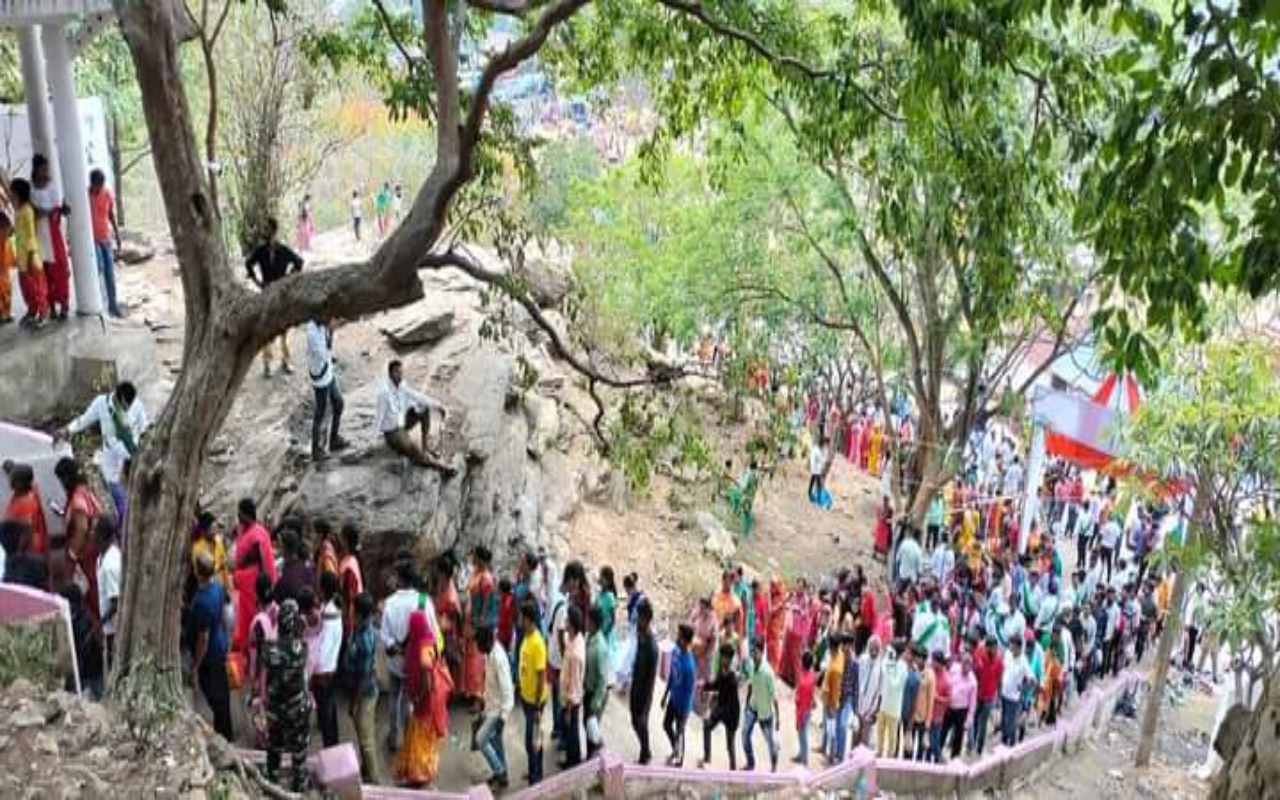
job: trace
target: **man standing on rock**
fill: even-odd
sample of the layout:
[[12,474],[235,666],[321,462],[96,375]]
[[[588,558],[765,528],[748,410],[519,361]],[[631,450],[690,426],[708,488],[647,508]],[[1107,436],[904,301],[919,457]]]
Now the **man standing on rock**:
[[[300,272],[304,263],[302,258],[290,248],[278,240],[278,222],[273,218],[268,218],[263,242],[256,247],[244,263],[250,279],[265,291],[272,284],[291,274]],[[286,331],[280,335],[281,357],[281,370],[286,374],[292,374]],[[270,377],[271,373],[272,347],[269,341],[263,352],[264,377]]]
[[328,451],[332,453],[345,449],[348,444],[340,435],[339,431],[344,402],[336,374],[332,350],[334,335],[324,321],[313,316],[307,323],[307,359],[309,375],[313,386],[314,400],[311,451],[313,461],[321,460],[326,457],[323,434],[325,417],[331,411],[332,416],[328,434]]
[[[447,477],[453,475],[455,470],[438,459],[430,450],[428,443],[431,409],[438,409],[443,419],[448,417],[448,410],[439,400],[414,390],[403,382],[402,363],[398,360],[392,360],[388,366],[388,378],[379,391],[375,419],[375,429],[383,438],[392,451],[409,459],[415,464],[437,470]],[[416,428],[420,429],[420,444],[411,439],[410,432]]]

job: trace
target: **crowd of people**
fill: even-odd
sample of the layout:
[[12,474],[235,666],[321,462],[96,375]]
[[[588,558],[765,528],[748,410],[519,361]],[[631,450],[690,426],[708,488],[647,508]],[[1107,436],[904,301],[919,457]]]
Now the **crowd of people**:
[[60,194],[46,156],[37,153],[32,159],[30,179],[14,178],[7,188],[13,208],[0,207],[0,325],[13,322],[12,271],[17,271],[19,288],[26,311],[19,324],[25,328],[40,329],[50,322],[64,322],[70,317],[71,268],[64,223],[72,212],[89,214],[100,288],[108,315],[118,318],[123,316],[115,279],[115,253],[121,243],[116,221],[114,198],[102,170],[94,169],[90,171],[88,195],[83,203],[75,206]]
[[[349,716],[366,782],[433,787],[459,706],[474,714],[468,737],[499,789],[515,782],[504,743],[504,729],[519,706],[528,785],[544,777],[544,744],[559,752],[561,768],[573,767],[624,733],[604,722],[610,702],[624,703],[642,764],[656,757],[650,718],[658,702],[668,766],[685,767],[691,717],[702,721],[698,767],[711,764],[723,728],[723,755],[732,769],[756,770],[760,744],[773,771],[787,754],[797,763],[837,764],[862,745],[882,756],[942,763],[1000,744],[1012,747],[1037,725],[1051,725],[1086,687],[1143,660],[1170,613],[1183,615],[1187,630],[1180,659],[1188,669],[1218,660],[1204,623],[1207,598],[1199,588],[1183,609],[1169,609],[1172,575],[1153,566],[1150,554],[1181,533],[1179,510],[1134,504],[1122,513],[1114,483],[1055,463],[1046,472],[1042,518],[1024,548],[1014,521],[1021,467],[1012,438],[984,433],[974,438],[964,470],[933,496],[921,531],[885,504],[874,536],[890,579],[886,586],[859,563],[788,583],[735,565],[689,611],[662,609],[673,638],[662,642],[657,611],[633,572],[618,580],[610,565],[592,571],[575,559],[558,570],[544,553],[518,552],[502,571],[486,547],[424,561],[407,551],[397,554],[378,598],[370,591],[357,524],[287,516],[268,527],[251,499],[241,500],[229,537],[212,513],[202,512],[192,521],[183,639],[191,679],[210,708],[215,731],[234,740],[232,703],[242,700],[249,729],[239,732],[267,751],[267,774],[279,780],[288,764],[293,789],[303,788],[313,727],[324,747],[340,742],[342,710]],[[3,580],[61,592],[73,611],[78,665],[89,693],[99,696],[111,659],[127,543],[118,539],[129,506],[122,486],[148,421],[131,384],[99,397],[61,435],[98,427],[103,441],[96,458],[111,504],[100,502],[74,459],[62,459],[56,470],[66,494],[65,535],[52,542],[30,466],[5,464],[13,495],[0,530]],[[875,473],[906,437],[877,441],[864,422],[814,424],[809,495],[824,489],[834,440],[853,467]],[[378,399],[377,427],[393,450],[418,447],[407,435],[438,402],[407,388],[394,361]],[[784,724],[795,732],[795,754],[782,753]]]

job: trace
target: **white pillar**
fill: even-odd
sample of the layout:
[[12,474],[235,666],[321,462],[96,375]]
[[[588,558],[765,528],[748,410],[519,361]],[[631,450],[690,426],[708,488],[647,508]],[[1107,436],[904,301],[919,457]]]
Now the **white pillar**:
[[1038,513],[1039,505],[1039,493],[1043,477],[1046,457],[1046,432],[1044,420],[1036,416],[1033,420],[1033,429],[1029,452],[1026,474],[1026,485],[1018,546],[1019,555],[1025,554],[1028,546],[1031,527]]
[[[27,110],[28,125],[33,151],[49,157],[53,155],[54,142],[50,116],[43,50],[40,40],[40,26],[29,25],[19,28],[18,33],[21,66]],[[61,186],[56,160],[51,158],[51,170],[54,180]]]
[[70,239],[76,309],[81,314],[100,314],[103,309],[100,293],[91,223],[88,208],[88,186],[87,165],[73,75],[71,50],[66,38],[66,24],[43,25],[42,36],[52,93],[58,155],[61,166],[63,197],[73,210],[66,220]]

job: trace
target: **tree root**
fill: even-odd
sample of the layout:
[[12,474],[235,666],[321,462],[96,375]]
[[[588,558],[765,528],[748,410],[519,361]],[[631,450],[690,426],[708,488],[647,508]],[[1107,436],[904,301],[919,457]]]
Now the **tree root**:
[[300,800],[304,795],[290,792],[280,787],[268,779],[256,765],[237,755],[234,761],[234,768],[239,776],[246,784],[252,782],[266,795],[274,800]]

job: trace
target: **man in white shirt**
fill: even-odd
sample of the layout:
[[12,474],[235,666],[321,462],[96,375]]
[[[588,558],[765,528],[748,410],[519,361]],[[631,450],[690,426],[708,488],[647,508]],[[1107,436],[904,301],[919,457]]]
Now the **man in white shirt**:
[[916,540],[916,534],[914,529],[908,528],[905,539],[899,545],[895,563],[897,580],[915,583],[919,577],[923,552],[919,544]]
[[824,438],[820,440],[815,440],[810,449],[809,458],[809,469],[810,477],[808,489],[808,494],[810,501],[816,503],[820,501],[824,480],[824,470],[826,462],[825,449],[828,441]]
[[495,641],[495,632],[491,627],[477,629],[477,646],[485,656],[485,671],[483,697],[483,709],[475,739],[476,746],[482,753],[492,772],[488,782],[499,789],[507,788],[509,780],[503,740],[505,720],[514,707],[515,698],[510,662],[501,644]]
[[344,402],[335,368],[332,350],[333,333],[322,320],[314,317],[308,321],[306,332],[307,338],[307,363],[314,394],[314,403],[311,451],[313,461],[322,460],[325,456],[323,431],[325,417],[331,408],[332,419],[329,427],[328,452],[337,452],[346,448],[348,444],[340,435],[339,431]]
[[[402,362],[393,359],[388,366],[388,379],[379,391],[375,419],[375,431],[382,436],[392,451],[408,458],[416,464],[438,470],[447,477],[456,471],[432,455],[428,443],[431,409],[438,409],[443,419],[448,417],[448,410],[439,400],[414,390],[404,383],[402,373]],[[421,444],[416,443],[409,434],[415,428],[420,428]]]
[[1018,456],[1014,455],[1011,462],[1004,475],[1003,493],[1008,497],[1018,497],[1022,494],[1023,470]]
[[1122,532],[1121,527],[1115,515],[1111,515],[1101,526],[1098,532],[1098,547],[1101,561],[1106,571],[1106,582],[1110,584],[1113,572],[1113,564]]
[[380,633],[386,657],[386,665],[390,682],[390,691],[392,710],[388,735],[388,749],[398,751],[406,711],[403,694],[405,671],[403,649],[407,645],[409,618],[413,612],[421,606],[428,615],[430,628],[434,631],[439,631],[433,603],[428,592],[418,590],[421,584],[417,569],[410,560],[401,560],[396,567],[398,589],[384,601]]
[[314,670],[311,679],[311,689],[316,702],[316,715],[324,747],[335,747],[339,741],[339,727],[337,709],[337,673],[343,633],[342,616],[338,601],[341,591],[341,585],[336,573],[326,571],[321,573],[320,584],[321,607],[320,618],[320,627],[314,639],[315,652],[313,659]]
[[109,518],[99,517],[95,524],[95,534],[99,552],[97,567],[97,576],[98,606],[101,619],[101,628],[104,639],[104,654],[106,661],[106,669],[110,670],[113,660],[113,648],[123,575],[122,554],[117,544],[116,527]]
[[139,451],[142,436],[149,426],[149,419],[133,384],[122,380],[112,392],[95,397],[83,414],[55,435],[55,440],[79,434],[95,426],[99,428],[101,436],[101,447],[95,454],[94,459],[112,496],[117,512],[117,522],[123,518],[127,504],[125,489],[126,465]]
[[947,583],[955,568],[955,554],[949,544],[947,536],[944,532],[941,536],[932,556],[932,573],[939,586]]
[[1024,654],[1021,639],[1011,640],[1004,661],[1001,679],[1001,724],[1002,744],[1007,747],[1016,745],[1018,726],[1018,718],[1021,712],[1023,692],[1027,685],[1035,680],[1031,667]]

